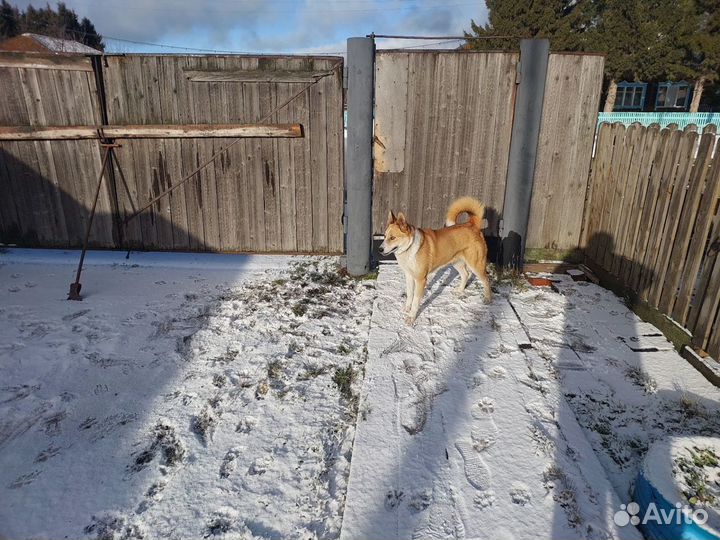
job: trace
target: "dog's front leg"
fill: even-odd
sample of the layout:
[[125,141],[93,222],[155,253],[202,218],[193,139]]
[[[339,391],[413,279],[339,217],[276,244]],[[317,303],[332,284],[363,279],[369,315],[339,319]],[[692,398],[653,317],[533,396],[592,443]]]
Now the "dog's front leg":
[[403,311],[405,314],[409,313],[411,309],[414,292],[415,282],[413,276],[409,273],[405,273],[406,289],[406,298],[405,305]]
[[414,278],[414,291],[412,303],[410,312],[406,318],[405,317],[405,322],[411,326],[415,321],[421,300],[424,294],[424,290],[426,285],[426,278],[424,277],[422,278]]

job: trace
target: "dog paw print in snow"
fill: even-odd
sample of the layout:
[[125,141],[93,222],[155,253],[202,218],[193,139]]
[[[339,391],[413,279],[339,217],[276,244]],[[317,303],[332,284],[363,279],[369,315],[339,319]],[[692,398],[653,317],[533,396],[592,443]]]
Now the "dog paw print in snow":
[[391,510],[395,508],[399,505],[402,500],[404,496],[404,492],[400,490],[388,490],[386,494],[384,503],[386,510]]
[[430,504],[432,500],[432,491],[427,489],[425,490],[419,491],[412,494],[408,504],[409,508],[413,511],[418,512],[425,510]]
[[478,418],[484,417],[486,415],[494,412],[495,402],[493,398],[487,397],[482,397],[472,408],[472,413],[473,417]]
[[493,505],[496,499],[495,492],[492,490],[483,491],[475,496],[473,502],[475,507],[479,509],[484,509],[489,507]]
[[519,505],[523,506],[527,504],[531,501],[531,496],[528,488],[525,484],[518,482],[512,484],[509,494],[512,502]]
[[507,370],[501,366],[495,366],[488,371],[488,376],[494,379],[498,380],[506,378],[507,374]]

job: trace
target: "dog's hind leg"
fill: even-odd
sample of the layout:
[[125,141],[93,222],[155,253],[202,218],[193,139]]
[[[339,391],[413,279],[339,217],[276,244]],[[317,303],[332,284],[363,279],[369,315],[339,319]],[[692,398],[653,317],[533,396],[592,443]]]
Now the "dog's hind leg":
[[470,274],[464,261],[461,260],[453,264],[454,268],[456,269],[460,276],[460,282],[456,291],[457,294],[460,295],[464,292]]
[[492,291],[489,278],[485,266],[486,261],[484,257],[478,257],[471,261],[472,260],[465,259],[472,271],[482,283],[484,291],[484,301],[488,304],[492,302]]

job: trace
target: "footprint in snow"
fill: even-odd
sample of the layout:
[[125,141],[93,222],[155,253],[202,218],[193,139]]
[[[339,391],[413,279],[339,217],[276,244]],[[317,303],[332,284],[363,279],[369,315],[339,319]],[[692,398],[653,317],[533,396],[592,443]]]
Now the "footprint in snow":
[[483,419],[486,415],[494,412],[495,402],[493,398],[487,397],[482,397],[471,409],[471,413],[473,417],[477,419]]
[[499,430],[493,419],[489,414],[483,418],[477,419],[473,423],[471,434],[475,449],[480,452],[486,450],[497,442],[499,435]]
[[424,519],[414,531],[412,535],[412,540],[418,540],[435,539],[439,540],[454,539],[464,539],[466,535],[463,521],[457,509],[457,496],[452,488],[447,489],[436,486],[432,498],[435,502],[429,507],[429,511],[425,514]]
[[494,379],[498,380],[506,378],[507,374],[507,370],[501,366],[495,366],[488,371],[488,376]]
[[413,382],[411,377],[402,373],[396,373],[392,376],[395,389],[396,399],[400,401],[399,411],[400,417],[400,423],[407,433],[411,435],[415,435],[423,430],[429,413],[430,406],[429,401],[429,397],[420,390]]
[[490,488],[491,478],[491,474],[490,470],[480,455],[471,442],[467,441],[457,441],[455,445],[464,462],[464,469],[465,475],[469,483],[478,490],[485,491]]
[[473,502],[475,507],[479,509],[484,509],[489,507],[493,505],[496,499],[495,492],[492,490],[487,490],[481,492],[475,496]]
[[238,457],[240,457],[242,450],[241,448],[233,448],[227,452],[224,458],[220,468],[219,474],[221,478],[228,478],[233,471],[237,469],[237,461]]
[[527,486],[520,482],[516,482],[511,485],[509,493],[511,499],[513,503],[523,506],[527,504],[531,501],[531,495]]

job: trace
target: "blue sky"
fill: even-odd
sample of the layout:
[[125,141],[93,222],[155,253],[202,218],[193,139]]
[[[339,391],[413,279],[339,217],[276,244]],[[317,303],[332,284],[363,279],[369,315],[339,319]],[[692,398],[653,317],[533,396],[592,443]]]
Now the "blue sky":
[[[354,36],[363,36],[369,33],[412,35],[460,35],[469,28],[471,19],[481,23],[487,19],[485,1],[457,0],[436,1],[428,0],[64,0],[77,14],[91,19],[100,33],[109,37],[106,41],[110,52],[173,52],[173,49],[114,40],[110,37],[184,47],[257,53],[340,53],[344,51],[346,38]],[[378,40],[378,48],[428,45],[420,41]],[[31,3],[38,7],[44,5],[47,0],[10,0],[22,9]],[[454,47],[456,43],[437,45],[430,46]]]

